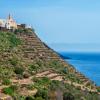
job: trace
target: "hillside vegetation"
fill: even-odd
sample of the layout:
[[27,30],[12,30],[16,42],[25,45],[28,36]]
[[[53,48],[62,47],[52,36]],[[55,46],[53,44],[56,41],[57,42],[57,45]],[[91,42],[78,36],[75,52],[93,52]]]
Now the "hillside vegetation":
[[87,78],[83,75],[75,70],[73,66],[65,62],[56,52],[51,49],[37,37],[33,30],[29,29],[26,29],[22,30],[17,30],[14,32],[6,32],[0,31],[0,93],[2,93],[10,96],[15,100],[62,100],[99,100],[100,98],[99,93],[98,95],[98,90],[94,83]]

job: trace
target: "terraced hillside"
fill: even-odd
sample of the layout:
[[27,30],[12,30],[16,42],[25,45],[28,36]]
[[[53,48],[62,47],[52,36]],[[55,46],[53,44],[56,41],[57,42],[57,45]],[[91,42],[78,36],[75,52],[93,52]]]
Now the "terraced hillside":
[[[77,71],[75,70],[73,66],[67,63],[60,57],[58,53],[57,53],[40,40],[33,30],[29,29],[25,29],[21,30],[17,30],[14,32],[8,32],[10,31],[4,32],[0,32],[0,92],[2,95],[6,94],[8,98],[8,94],[11,98],[15,98],[15,100],[27,100],[26,98],[32,98],[28,100],[56,100],[57,97],[58,99],[58,94],[63,94],[60,96],[62,97],[66,96],[65,97],[69,96],[74,99],[70,99],[72,100],[77,99],[75,100],[82,99],[91,100],[91,98],[96,98],[96,100],[99,100],[99,93],[97,88],[93,82]],[[61,91],[63,92],[59,93],[59,89],[63,90]],[[56,95],[51,94],[50,95],[51,91]],[[51,98],[55,98],[56,99],[51,99]]]

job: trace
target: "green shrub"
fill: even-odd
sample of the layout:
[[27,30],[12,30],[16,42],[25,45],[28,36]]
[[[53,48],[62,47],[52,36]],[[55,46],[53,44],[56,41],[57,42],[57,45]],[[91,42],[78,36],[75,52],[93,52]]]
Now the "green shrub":
[[11,68],[3,67],[5,66],[0,66],[0,79],[5,79],[6,77],[6,79],[11,77],[13,74],[13,70]]
[[64,66],[60,63],[60,62],[56,60],[53,60],[49,62],[49,66],[57,70],[58,70]]
[[17,65],[18,61],[16,58],[11,59],[9,60],[12,65],[15,66]]
[[8,38],[11,44],[11,47],[15,47],[21,44],[21,40],[18,38],[17,38],[15,34],[11,34],[11,36],[10,34]]
[[39,65],[37,64],[31,64],[33,65],[29,65],[29,69],[30,71],[34,71],[37,72],[39,68]]
[[48,91],[45,89],[42,89],[38,90],[38,91],[35,96],[36,97],[41,97],[45,100],[48,100]]
[[100,87],[99,88],[98,86],[97,91],[100,92]]
[[6,51],[21,44],[23,42],[18,38],[17,37],[14,33],[8,32],[0,32],[0,50],[1,52]]
[[65,74],[67,74],[67,68],[65,68],[67,67],[63,68],[62,72]]
[[23,31],[23,29],[16,29],[14,33],[17,34],[18,33],[22,33]]
[[14,34],[15,33],[16,34],[20,33],[29,34],[29,35],[33,33],[35,31],[33,29],[29,29],[22,28],[15,30]]
[[27,84],[27,89],[29,90],[33,90],[34,89],[34,85],[33,84],[29,84],[28,86]]
[[52,80],[52,82],[50,84],[50,90],[55,90],[60,86],[60,82],[56,80]]
[[3,89],[3,93],[10,95],[13,95],[14,93],[13,89],[10,87],[5,88]]
[[21,67],[15,67],[15,73],[18,74],[22,75],[24,71],[25,70]]
[[49,85],[51,81],[46,77],[44,77],[42,78],[37,80],[36,85],[41,87],[45,87],[43,86],[48,87],[48,85]]
[[8,79],[3,79],[3,80],[2,84],[6,85],[10,85],[11,83],[12,82]]

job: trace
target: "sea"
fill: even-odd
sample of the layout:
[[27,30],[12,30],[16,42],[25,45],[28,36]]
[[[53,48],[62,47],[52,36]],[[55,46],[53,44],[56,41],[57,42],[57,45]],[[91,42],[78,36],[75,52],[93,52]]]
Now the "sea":
[[77,70],[83,74],[88,78],[93,81],[94,81],[97,86],[100,86],[100,53],[85,53],[87,52],[84,53],[80,52],[82,53],[74,52],[59,52],[62,57],[70,64],[74,66]]

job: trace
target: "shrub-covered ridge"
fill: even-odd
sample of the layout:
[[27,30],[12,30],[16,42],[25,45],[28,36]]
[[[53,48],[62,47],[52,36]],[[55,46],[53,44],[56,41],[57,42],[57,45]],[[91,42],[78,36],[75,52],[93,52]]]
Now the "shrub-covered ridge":
[[23,29],[25,30],[17,30],[14,32],[0,32],[0,86],[1,92],[2,92],[9,95],[16,100],[54,100],[51,98],[58,98],[59,90],[61,90],[60,95],[63,98],[71,98],[71,100],[81,100],[79,99],[86,100],[91,100],[91,98],[99,100],[99,96],[97,92],[97,88],[94,83],[87,78],[83,75],[75,70],[73,66],[65,62],[56,52],[51,49],[37,37],[33,30],[27,29]]

